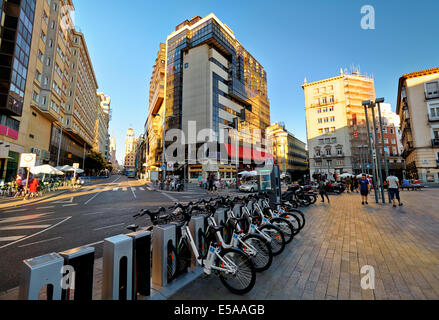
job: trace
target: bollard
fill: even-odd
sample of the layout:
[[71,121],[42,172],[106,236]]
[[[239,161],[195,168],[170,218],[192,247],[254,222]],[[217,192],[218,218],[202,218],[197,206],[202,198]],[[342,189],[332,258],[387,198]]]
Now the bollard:
[[73,301],[91,301],[93,298],[93,282],[94,260],[94,253],[95,251],[93,247],[81,247],[58,253],[64,258],[64,265],[73,267],[74,275],[68,274],[65,276],[70,276],[69,282],[67,287],[63,287],[62,292],[62,300],[72,300],[72,288],[73,290]]
[[[191,232],[197,248],[200,248],[200,241],[204,241],[204,239],[200,237],[204,232],[205,231],[204,227],[205,227],[206,216],[202,215],[198,216],[196,216],[192,217],[189,223],[189,228]],[[199,258],[195,256],[193,252],[192,253],[191,267],[196,267],[197,265],[197,260],[195,259]],[[208,244],[203,244],[206,245]]]
[[147,231],[137,231],[126,235],[133,239],[133,286],[132,284],[133,292],[133,300],[137,300],[137,295],[139,294],[143,296],[150,296],[151,292],[151,232]]
[[39,300],[39,294],[41,289],[47,284],[47,300],[61,300],[61,294],[62,268],[65,260],[57,253],[51,253],[46,255],[25,260],[23,260],[24,265],[23,266],[21,278],[21,283],[19,291],[19,300]]
[[125,235],[120,235],[104,239],[103,267],[102,300],[132,300],[132,281],[133,275],[132,271],[133,251],[133,242],[132,238]]
[[170,241],[176,247],[176,234],[175,225],[164,225],[160,226],[154,226],[153,238],[152,263],[152,283],[159,286],[163,287],[168,284],[167,267],[168,245]]

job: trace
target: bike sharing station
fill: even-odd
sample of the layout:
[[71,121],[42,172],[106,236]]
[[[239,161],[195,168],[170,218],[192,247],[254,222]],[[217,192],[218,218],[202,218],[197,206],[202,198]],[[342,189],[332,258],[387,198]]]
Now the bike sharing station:
[[[213,255],[213,247],[209,248],[206,260],[200,259],[201,255],[197,249],[203,247],[203,235],[207,227],[207,215],[193,215],[187,224],[179,222],[172,223],[165,225],[155,225],[152,232],[150,227],[124,235],[118,235],[104,239],[102,264],[101,295],[97,295],[95,283],[97,275],[94,271],[95,259],[95,247],[81,247],[57,253],[52,253],[23,261],[23,267],[19,292],[19,299],[26,300],[80,300],[84,301],[93,299],[112,300],[161,300],[166,299],[170,296],[205,272],[210,274],[211,270],[222,269],[206,263]],[[169,254],[170,248],[179,248],[179,243],[182,237],[186,238],[191,246],[190,261],[184,268],[179,268],[172,279],[168,278],[169,268],[177,268]],[[280,198],[280,180],[279,169],[275,166],[270,175],[270,197]],[[214,217],[217,232],[222,229],[226,219],[226,209],[217,209]],[[42,288],[46,288],[46,295],[42,298]]]

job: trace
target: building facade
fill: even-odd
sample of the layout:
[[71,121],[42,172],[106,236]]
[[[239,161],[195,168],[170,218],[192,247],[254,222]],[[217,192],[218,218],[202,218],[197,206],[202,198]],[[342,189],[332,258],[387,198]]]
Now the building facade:
[[[10,181],[17,171],[20,153],[33,153],[37,155],[37,165],[48,164],[53,166],[62,165],[82,164],[87,153],[94,147],[96,120],[98,115],[99,99],[96,93],[98,86],[84,36],[73,24],[70,14],[73,4],[71,0],[51,0],[35,1],[23,0],[21,1],[2,1],[2,14],[7,18],[3,10],[6,6],[11,6],[7,12],[20,12],[11,8],[19,3],[20,10],[24,10],[19,19],[23,25],[18,24],[17,43],[14,50],[17,52],[19,59],[15,65],[19,69],[20,77],[16,74],[11,74],[11,79],[21,83],[14,83],[14,90],[20,88],[19,92],[14,94],[21,103],[14,102],[15,116],[8,112],[1,116],[1,125],[9,126],[4,135],[0,132],[0,141],[7,140],[3,144],[9,146],[8,150],[0,149],[0,154],[9,154],[0,161],[0,180]],[[8,27],[12,26],[8,21]]]
[[291,181],[295,181],[299,179],[303,179],[303,175],[307,175],[308,171],[306,144],[297,138],[285,128],[284,123],[276,123],[267,128],[267,135],[272,136],[273,148],[273,162],[279,166],[282,176]]
[[310,83],[305,82],[302,87],[304,91],[306,112],[308,146],[310,163],[310,175],[325,173],[330,176],[346,172],[351,173],[358,173],[362,172],[361,164],[365,154],[363,147],[368,144],[368,137],[364,109],[361,103],[365,100],[375,100],[374,80],[357,72],[348,73],[341,71],[339,76]]
[[127,169],[135,169],[136,167],[136,158],[137,140],[135,136],[133,128],[129,128],[126,135],[125,145],[124,164],[124,168]]
[[97,93],[98,99],[99,104],[97,110],[97,114],[95,124],[94,141],[94,145],[93,147],[94,151],[101,153],[106,161],[110,162],[110,155],[109,151],[110,143],[110,138],[108,133],[109,125],[111,118],[111,112],[110,105],[111,101],[110,97],[101,92]]
[[[166,131],[170,129],[181,129],[187,140],[186,145],[190,145],[191,152],[186,148],[185,162],[190,164],[181,165],[173,172],[185,176],[193,183],[200,177],[212,173],[224,179],[232,179],[236,177],[236,170],[244,169],[244,159],[253,167],[256,156],[251,152],[246,152],[244,144],[253,145],[257,143],[264,147],[265,130],[270,124],[270,110],[267,92],[267,74],[262,66],[239,42],[231,29],[220,21],[213,13],[203,18],[196,16],[179,24],[167,38],[165,44],[165,69],[163,109],[157,108],[157,103],[150,101],[150,114],[160,113],[159,125],[149,118],[150,127],[157,127],[166,122]],[[228,133],[232,128],[240,132],[239,165],[220,164],[218,154],[214,152],[206,152],[200,159],[193,156],[207,140],[218,145],[225,145],[229,158],[233,158],[231,144],[231,140],[223,138],[224,131]],[[163,143],[150,146],[150,163],[159,164],[160,152],[154,152],[154,148],[163,149]],[[214,166],[202,166],[208,157]],[[262,130],[260,134],[253,134],[253,129]],[[206,128],[211,130],[210,137],[206,132]],[[160,62],[164,59],[160,55]]]
[[20,154],[25,152],[25,139],[20,138],[20,133],[29,135],[26,129],[29,120],[28,105],[25,100],[29,100],[27,83],[29,82],[32,65],[30,61],[32,44],[38,42],[34,34],[34,20],[41,25],[41,20],[35,15],[41,13],[42,6],[36,11],[36,0],[23,0],[19,1],[5,0],[0,2],[0,21],[1,27],[0,39],[1,43],[0,54],[0,175],[0,181],[10,181],[15,178],[18,169]]
[[406,163],[407,177],[420,179],[423,183],[435,182],[439,183],[439,68],[434,68],[406,74],[401,77],[399,81],[397,104],[397,113],[401,120],[402,141],[404,149],[403,156]]

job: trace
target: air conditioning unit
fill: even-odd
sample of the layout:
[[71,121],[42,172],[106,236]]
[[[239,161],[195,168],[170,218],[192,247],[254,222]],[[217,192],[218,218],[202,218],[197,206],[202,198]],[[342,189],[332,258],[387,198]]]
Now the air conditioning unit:
[[38,157],[41,153],[41,150],[36,148],[31,148],[31,153],[33,153],[37,155]]

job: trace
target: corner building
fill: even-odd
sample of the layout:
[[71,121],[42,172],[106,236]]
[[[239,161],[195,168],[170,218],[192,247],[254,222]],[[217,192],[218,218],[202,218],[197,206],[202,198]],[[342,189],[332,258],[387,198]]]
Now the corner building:
[[[265,136],[265,130],[270,124],[270,108],[267,93],[267,75],[261,64],[246,50],[236,38],[232,30],[218,19],[213,13],[203,18],[197,16],[178,25],[173,33],[166,38],[166,62],[165,95],[164,102],[166,110],[166,116],[170,117],[166,124],[166,130],[177,128],[182,129],[187,139],[189,130],[188,121],[196,121],[196,135],[203,129],[211,129],[215,132],[218,143],[225,145],[230,160],[234,160],[236,156],[230,141],[221,141],[222,131],[231,129],[235,129],[241,133],[248,129],[249,134],[240,137],[239,156],[239,165],[214,165],[209,168],[205,168],[200,164],[190,164],[188,170],[188,179],[193,182],[200,176],[206,176],[208,172],[216,172],[217,176],[223,179],[231,179],[236,177],[236,170],[244,169],[244,159],[251,163],[249,167],[255,167],[254,161],[261,157],[244,148],[243,143],[253,144],[260,143]],[[198,149],[205,141],[205,137],[197,137],[196,145]],[[252,129],[258,129],[262,131],[262,135],[252,135]],[[220,159],[214,155],[214,162]]]

